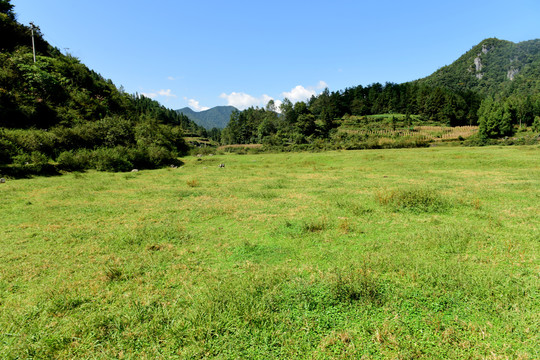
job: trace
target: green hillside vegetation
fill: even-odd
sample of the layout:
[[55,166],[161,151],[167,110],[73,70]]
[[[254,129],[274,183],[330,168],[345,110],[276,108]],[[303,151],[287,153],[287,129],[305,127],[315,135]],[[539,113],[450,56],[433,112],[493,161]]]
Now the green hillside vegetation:
[[540,92],[540,39],[533,40],[517,43],[491,38],[481,42],[450,65],[441,68],[431,75],[417,82],[431,86],[442,86],[457,91],[472,90],[485,96],[489,95],[494,96],[498,95],[505,97],[513,95],[536,94]]
[[62,170],[81,170],[94,168],[100,170],[124,171],[134,168],[148,168],[174,164],[178,156],[186,152],[188,148],[182,137],[187,133],[205,135],[205,130],[184,116],[162,106],[157,102],[139,95],[130,95],[119,89],[109,80],[90,70],[73,56],[63,54],[45,41],[38,30],[35,35],[37,61],[33,61],[32,48],[25,45],[31,44],[30,29],[16,22],[10,2],[3,0],[1,4],[0,27],[0,174],[20,175],[45,172],[52,173]]
[[[336,132],[343,133],[338,129],[351,116],[368,116],[380,114],[390,114],[388,118],[398,118],[397,114],[404,114],[410,119],[415,119],[422,124],[454,127],[480,126],[475,139],[476,144],[490,143],[491,139],[512,136],[520,129],[530,127],[529,141],[533,143],[536,134],[540,133],[540,40],[533,40],[516,44],[511,42],[488,38],[476,46],[451,65],[442,68],[427,78],[405,84],[377,83],[365,87],[358,86],[335,92],[325,91],[306,102],[292,103],[286,99],[281,106],[279,115],[270,113],[276,110],[272,102],[266,109],[253,108],[234,113],[228,126],[222,131],[221,144],[239,143],[243,144],[256,143],[312,147],[324,141],[326,147],[340,147],[334,140]],[[389,127],[384,121],[379,125],[372,121],[364,121],[357,130],[365,132],[381,127]],[[397,146],[414,143],[408,139],[401,139]],[[394,131],[397,123],[390,125]],[[357,139],[352,142],[363,142]]]
[[11,180],[1,185],[0,218],[0,358],[5,359],[439,359],[538,359],[540,338],[539,258],[540,152],[538,146],[406,149],[247,155],[221,155],[183,158],[185,166],[123,174],[88,171],[59,177]]
[[231,115],[233,111],[238,110],[232,106],[217,106],[210,109],[198,112],[194,111],[188,107],[177,110],[177,112],[185,115],[193,121],[199,125],[210,131],[215,128],[216,129],[222,129],[226,127],[230,119],[230,115]]

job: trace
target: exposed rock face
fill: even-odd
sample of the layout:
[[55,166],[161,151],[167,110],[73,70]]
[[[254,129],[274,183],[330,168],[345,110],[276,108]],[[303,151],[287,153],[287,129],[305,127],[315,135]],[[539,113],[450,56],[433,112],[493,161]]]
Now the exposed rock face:
[[474,63],[476,68],[476,72],[478,72],[482,70],[483,64],[482,64],[480,56],[479,56],[474,59]]
[[474,60],[475,70],[476,68],[476,73],[475,75],[477,79],[482,79],[484,75],[485,74],[481,73],[483,66],[481,58],[482,54],[486,54],[492,49],[485,44],[482,45],[482,49],[481,51]]
[[515,74],[516,76],[519,72],[519,69],[517,69],[511,68],[507,73],[507,78],[512,81],[513,79],[514,81]]

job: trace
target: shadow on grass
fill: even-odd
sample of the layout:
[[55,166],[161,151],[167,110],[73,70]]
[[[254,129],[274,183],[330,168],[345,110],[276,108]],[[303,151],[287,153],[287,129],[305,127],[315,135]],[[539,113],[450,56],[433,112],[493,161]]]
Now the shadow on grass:
[[[42,165],[37,165],[29,164],[23,165],[11,164],[7,165],[3,164],[0,167],[0,177],[15,179],[27,179],[38,176],[49,177],[63,175],[67,173],[83,173],[87,170],[92,170],[90,169],[84,169],[69,171],[62,169],[57,165],[50,164]],[[177,160],[170,166],[179,167],[184,165],[183,161]],[[158,167],[137,167],[141,170],[149,170],[158,169]],[[121,172],[120,170],[115,172]]]

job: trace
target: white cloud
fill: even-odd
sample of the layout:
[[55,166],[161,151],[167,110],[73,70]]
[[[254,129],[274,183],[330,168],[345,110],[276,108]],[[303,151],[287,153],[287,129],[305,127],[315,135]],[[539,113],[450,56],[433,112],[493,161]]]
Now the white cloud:
[[176,98],[177,96],[171,93],[171,89],[166,89],[168,90],[161,89],[163,90],[159,90],[158,93],[159,96],[168,97],[172,97]]
[[226,99],[228,105],[233,106],[241,110],[243,110],[249,107],[254,106],[265,107],[268,101],[273,99],[273,98],[265,94],[258,98],[248,94],[242,92],[236,93],[238,92],[233,92],[230,94],[221,93],[220,98]]
[[157,98],[159,96],[169,98],[173,97],[174,98],[178,97],[172,93],[170,88],[166,90],[162,89],[156,92],[157,91],[154,91],[149,93],[141,92],[141,95],[153,99]]
[[171,81],[174,81],[176,79],[172,76],[168,76],[167,79]]
[[141,96],[142,95],[148,98],[153,99],[157,97],[159,95],[155,93],[147,93],[141,92]]
[[[226,100],[228,105],[230,105],[242,110],[252,106],[265,107],[270,100],[274,100],[275,106],[278,111],[281,104],[282,104],[282,100],[276,99],[266,94],[259,97],[256,97],[246,93],[240,92],[233,92],[229,94],[223,93],[219,97]],[[323,88],[328,87],[327,83],[321,80],[315,86],[305,87],[301,85],[296,86],[290,91],[281,93],[282,98],[288,98],[293,103],[310,100],[311,96],[317,96]]]
[[298,85],[288,92],[283,92],[282,95],[287,98],[292,102],[295,103],[299,101],[304,101],[308,99],[312,96],[316,95],[316,91],[313,89],[308,89],[300,85]]
[[[194,99],[189,99],[188,101],[188,105],[193,109],[197,111],[204,111],[210,109],[209,107],[201,106],[199,102],[200,101],[198,101]],[[185,98],[186,100],[188,99],[186,98]]]
[[301,85],[298,85],[292,89],[288,92],[283,92],[282,95],[283,97],[289,99],[293,103],[301,101],[305,101],[309,100],[312,96],[316,96],[319,92],[316,90],[321,90],[328,87],[327,83],[321,80],[315,87],[305,87]]
[[319,89],[324,89],[328,87],[328,84],[324,81],[321,80],[321,82],[320,80],[316,88]]

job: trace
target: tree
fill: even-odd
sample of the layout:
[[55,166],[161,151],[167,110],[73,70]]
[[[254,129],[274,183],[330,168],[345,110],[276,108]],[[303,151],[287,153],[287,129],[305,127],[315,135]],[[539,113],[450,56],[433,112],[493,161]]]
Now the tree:
[[270,117],[265,117],[261,123],[260,124],[257,131],[258,135],[259,142],[261,142],[264,138],[273,134],[276,132],[276,128],[274,123]]
[[14,6],[10,3],[10,0],[0,0],[0,13],[5,14],[12,20],[15,20],[15,14],[13,11]]
[[479,118],[479,134],[485,138],[497,138],[512,135],[513,131],[513,123],[512,112],[508,103],[506,102],[496,101],[491,97],[487,97],[482,103],[478,112]]
[[315,133],[316,129],[315,118],[315,116],[311,114],[301,114],[298,118],[298,120],[296,124],[296,126],[301,134],[307,137]]
[[517,105],[517,117],[519,120],[520,128],[522,124],[531,125],[534,119],[534,106],[531,98],[532,97],[528,96],[524,99],[520,99]]
[[336,126],[336,125],[331,115],[327,109],[323,109],[323,110],[319,116],[319,120],[321,124],[321,129],[320,129],[323,136],[327,136],[330,130]]
[[296,122],[297,118],[297,116],[294,110],[294,106],[292,102],[287,98],[284,98],[280,106],[280,108],[281,114],[284,119],[285,123],[291,126],[292,125]]
[[532,124],[532,127],[533,131],[540,132],[540,116],[536,116]]
[[278,111],[277,110],[275,103],[273,99],[272,99],[267,103],[266,110],[267,111],[274,112]]

